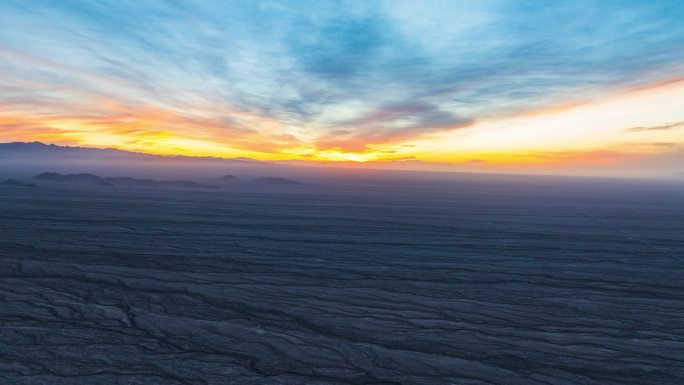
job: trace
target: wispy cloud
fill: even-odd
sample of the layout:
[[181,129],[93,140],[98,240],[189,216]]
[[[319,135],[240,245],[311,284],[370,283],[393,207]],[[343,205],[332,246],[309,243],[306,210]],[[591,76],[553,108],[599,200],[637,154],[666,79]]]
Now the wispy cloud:
[[623,131],[627,132],[631,132],[652,131],[667,130],[684,127],[684,121],[675,122],[661,125],[649,126],[644,126],[634,127],[628,128]]
[[[335,149],[348,152],[381,151],[435,134],[472,126],[481,120],[595,98],[606,89],[628,88],[683,74],[684,54],[684,6],[677,2],[629,1],[585,1],[548,4],[531,1],[490,0],[479,2],[431,1],[297,1],[271,0],[255,2],[185,1],[48,2],[28,0],[0,2],[0,103],[11,120],[30,120],[20,137],[44,137],[42,130],[63,141],[121,137],[121,145],[145,146],[161,131],[178,138],[218,144],[227,150],[286,156]],[[17,138],[17,128],[0,128],[0,140]],[[89,127],[88,133],[77,137],[66,121]],[[662,127],[634,127],[628,132],[667,129]]]

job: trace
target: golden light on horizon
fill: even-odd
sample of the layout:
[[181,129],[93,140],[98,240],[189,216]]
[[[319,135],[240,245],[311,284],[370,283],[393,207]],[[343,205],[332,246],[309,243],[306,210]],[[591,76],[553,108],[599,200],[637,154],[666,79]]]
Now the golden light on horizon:
[[[316,162],[372,164],[409,159],[446,165],[478,162],[478,170],[491,166],[513,167],[517,165],[538,166],[568,163],[600,164],[635,158],[630,153],[658,153],[669,150],[676,145],[684,145],[684,130],[675,126],[658,129],[684,120],[684,110],[680,101],[684,100],[684,80],[656,84],[588,102],[561,107],[530,111],[514,116],[480,121],[471,126],[444,133],[424,135],[400,141],[370,145],[363,151],[345,151],[340,148],[320,149],[312,142],[279,143],[277,148],[250,146],[262,139],[260,131],[246,132],[244,138],[223,136],[220,128],[211,128],[212,120],[189,121],[168,111],[152,110],[109,117],[73,116],[66,118],[29,114],[0,113],[0,123],[11,128],[3,131],[4,140],[29,141],[33,139],[50,143],[112,148],[163,155],[209,156],[218,157],[248,157],[261,160],[295,160]],[[231,144],[241,141],[251,143],[245,148]],[[202,134],[204,138],[191,137],[193,132]],[[270,128],[276,123],[268,122]],[[644,130],[629,130],[636,127]]]

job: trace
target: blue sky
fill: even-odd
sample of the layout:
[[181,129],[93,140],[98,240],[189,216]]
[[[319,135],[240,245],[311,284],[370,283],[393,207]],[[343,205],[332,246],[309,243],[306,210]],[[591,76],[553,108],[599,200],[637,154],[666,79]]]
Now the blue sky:
[[[16,114],[29,113],[52,119],[90,118],[100,122],[124,111],[134,114],[147,108],[175,115],[162,129],[141,128],[221,144],[233,150],[271,154],[299,148],[302,155],[334,149],[341,152],[362,153],[390,144],[397,145],[438,133],[470,128],[482,122],[560,104],[598,99],[609,93],[680,76],[684,68],[684,3],[676,1],[292,1],[21,1],[0,2],[1,104]],[[116,114],[108,107],[91,103],[99,98],[116,102]],[[67,128],[41,127],[56,134]],[[200,127],[207,118],[212,124],[205,132]],[[40,130],[35,122],[26,125],[25,130]],[[131,143],[142,141],[133,135]]]

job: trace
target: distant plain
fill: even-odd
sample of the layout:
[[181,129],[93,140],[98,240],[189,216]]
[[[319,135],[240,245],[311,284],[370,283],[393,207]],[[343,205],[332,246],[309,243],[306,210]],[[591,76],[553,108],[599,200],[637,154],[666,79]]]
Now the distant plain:
[[0,185],[0,342],[0,368],[5,384],[623,384],[681,384],[684,375],[684,186],[681,182],[610,179],[466,177],[432,182],[391,181],[234,188],[207,190],[40,184],[36,187]]

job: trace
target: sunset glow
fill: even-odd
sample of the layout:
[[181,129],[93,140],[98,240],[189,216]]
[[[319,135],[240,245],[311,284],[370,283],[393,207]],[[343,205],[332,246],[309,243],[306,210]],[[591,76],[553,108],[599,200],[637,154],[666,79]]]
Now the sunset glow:
[[[370,167],[396,162],[418,169],[520,171],[539,167],[551,172],[568,166],[626,164],[647,158],[668,167],[684,150],[684,7],[674,2],[588,2],[553,7],[513,2],[382,2],[322,3],[258,2],[239,5],[205,2],[191,7],[127,3],[35,4],[9,1],[0,5],[0,141],[38,141],[64,145],[122,149],[158,154],[249,158],[277,161],[308,161],[317,164],[370,163]],[[180,12],[191,12],[193,17],[178,17]]]

